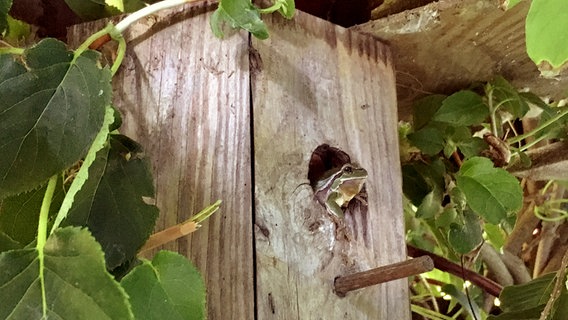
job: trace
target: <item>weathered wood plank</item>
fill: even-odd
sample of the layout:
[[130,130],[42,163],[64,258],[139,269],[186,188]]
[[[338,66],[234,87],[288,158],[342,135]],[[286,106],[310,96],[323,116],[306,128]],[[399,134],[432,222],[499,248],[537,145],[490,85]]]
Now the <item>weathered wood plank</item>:
[[[406,260],[402,210],[401,185],[397,132],[396,94],[392,62],[386,46],[370,36],[364,36],[299,12],[292,22],[276,17],[266,17],[272,36],[266,41],[253,40],[252,44],[257,53],[252,55],[255,180],[255,225],[257,284],[257,307],[259,319],[410,319],[406,279],[391,282],[349,293],[345,298],[340,298],[331,291],[335,276]],[[314,199],[311,187],[306,185],[309,158],[313,150],[323,142],[341,148],[368,171],[368,216],[348,215],[344,221],[352,239],[336,238],[335,225],[322,207]]]
[[444,0],[434,2],[422,7],[400,13],[354,27],[355,30],[377,36],[388,41],[391,46],[396,67],[400,117],[408,119],[410,112],[409,106],[416,99],[430,93],[449,93],[469,86],[476,81],[487,81],[499,74],[510,80],[517,88],[528,88],[533,92],[540,95],[560,99],[565,97],[568,83],[568,71],[564,71],[555,79],[542,78],[537,68],[527,55],[525,41],[525,20],[530,1],[523,1],[506,12],[498,8],[499,1],[487,0]]
[[[126,36],[128,43],[127,55],[114,81],[115,103],[122,113],[124,122],[121,131],[141,143],[152,158],[157,193],[156,200],[161,212],[156,229],[160,230],[185,220],[205,206],[219,199],[224,200],[220,211],[207,220],[198,232],[164,247],[189,256],[202,273],[206,281],[209,319],[254,319],[254,279],[252,221],[252,203],[248,47],[248,34],[240,33],[223,40],[215,39],[209,28],[210,6],[188,6],[150,17],[137,23]],[[76,43],[100,27],[99,25],[81,25],[71,30]]]

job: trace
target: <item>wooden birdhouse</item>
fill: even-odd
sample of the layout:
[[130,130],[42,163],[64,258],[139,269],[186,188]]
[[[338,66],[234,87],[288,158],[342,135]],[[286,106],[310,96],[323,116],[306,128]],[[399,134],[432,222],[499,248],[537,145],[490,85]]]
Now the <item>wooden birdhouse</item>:
[[[338,295],[333,282],[338,277],[406,260],[401,181],[398,146],[395,78],[389,48],[376,38],[349,30],[300,12],[290,21],[275,15],[264,17],[271,33],[268,40],[257,40],[245,32],[236,32],[223,39],[215,38],[208,23],[215,6],[208,4],[185,6],[141,20],[125,34],[128,48],[122,66],[114,80],[115,104],[123,116],[122,132],[140,142],[152,159],[156,190],[156,202],[161,211],[156,229],[163,229],[187,219],[195,212],[219,199],[223,201],[221,209],[195,233],[164,247],[188,256],[203,274],[207,289],[208,319],[410,319],[408,283],[405,278]],[[366,171],[365,196],[343,203],[344,218],[333,216],[317,198],[308,178],[313,151],[325,144]],[[101,21],[73,27],[69,35],[78,43],[107,23]]]

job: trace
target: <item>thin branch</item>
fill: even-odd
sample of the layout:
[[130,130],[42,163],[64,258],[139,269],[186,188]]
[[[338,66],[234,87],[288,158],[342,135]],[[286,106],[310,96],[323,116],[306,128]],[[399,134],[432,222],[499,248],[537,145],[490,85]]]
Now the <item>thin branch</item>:
[[480,256],[483,261],[487,266],[490,271],[495,277],[498,283],[505,286],[513,285],[514,283],[513,277],[500,256],[491,245],[486,242],[482,244],[480,252]]
[[493,296],[498,297],[503,289],[501,285],[481,275],[474,271],[467,269],[462,270],[461,266],[435,254],[409,245],[407,245],[408,256],[415,257],[426,255],[430,256],[434,262],[435,268],[459,277],[463,277],[468,280],[473,284],[481,288]]
[[564,284],[565,284],[566,274],[568,266],[568,251],[566,251],[562,260],[561,266],[556,275],[556,280],[551,296],[546,305],[542,313],[541,312],[540,320],[545,320],[549,319],[549,315],[551,314],[552,310],[562,291]]

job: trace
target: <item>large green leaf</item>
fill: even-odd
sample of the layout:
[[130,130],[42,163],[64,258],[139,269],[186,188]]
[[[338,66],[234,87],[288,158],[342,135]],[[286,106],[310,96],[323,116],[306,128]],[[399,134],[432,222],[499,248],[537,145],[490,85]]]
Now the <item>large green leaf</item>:
[[459,171],[456,178],[458,186],[464,193],[470,208],[490,223],[498,224],[510,214],[519,210],[522,205],[523,196],[521,188],[517,179],[506,171],[500,168],[495,168],[489,159],[482,157],[474,157],[465,161]]
[[6,251],[17,249],[20,249],[24,247],[21,243],[13,239],[3,231],[0,231],[0,253]]
[[[39,214],[43,199],[46,189],[46,185],[38,189],[5,198],[0,201],[0,232],[19,244],[18,247],[22,247],[32,242],[36,237]],[[50,209],[50,216],[52,217],[56,214],[64,196],[62,185],[62,179],[58,179],[58,183]]]
[[481,124],[489,115],[489,110],[479,95],[469,90],[464,90],[453,94],[445,99],[433,118],[433,120],[449,124],[455,126],[465,126]]
[[86,229],[75,228],[58,229],[53,235],[49,237],[44,248],[44,264],[42,268],[45,286],[45,299],[43,301],[38,253],[35,248],[9,251],[0,254],[0,299],[0,319],[41,319],[43,314],[42,304],[46,306],[46,314],[49,319],[121,319],[133,319],[125,292],[105,269],[103,254],[99,245]]
[[544,64],[549,64],[554,69],[558,69],[564,65],[568,60],[568,3],[564,0],[532,0],[526,21],[526,37],[527,53],[532,60],[543,69],[548,69]]
[[153,183],[147,159],[143,155],[139,145],[124,136],[112,135],[109,144],[97,154],[96,159],[89,169],[89,178],[75,197],[73,205],[62,225],[87,226],[103,248],[108,269],[113,269],[134,258],[138,250],[145,242],[153,230],[158,213],[158,209],[153,205],[146,204],[143,197],[154,198]]
[[73,55],[65,49],[65,44],[53,39],[46,39],[26,51],[25,60],[28,71],[13,58],[2,56],[0,75],[0,144],[0,198],[34,189],[45,182],[49,177],[63,170],[79,160],[86,152],[102,125],[105,107],[110,104],[111,86],[110,82],[111,76],[109,69],[100,69],[97,65],[97,55],[89,50],[73,61]]
[[114,12],[112,11],[113,7],[109,7],[105,6],[104,1],[90,0],[65,0],[70,9],[76,14],[83,20],[94,20],[110,16],[114,14],[118,14],[121,12],[116,8]]
[[448,97],[444,95],[435,94],[437,95],[430,95],[420,99],[414,102],[412,106],[413,118],[413,126],[415,131],[416,131],[424,127],[431,121],[433,116],[438,110],[442,105],[443,101]]
[[139,0],[65,0],[68,6],[80,17],[84,20],[93,20],[123,13],[133,12],[145,7],[145,1]]
[[444,145],[444,141],[443,136],[439,129],[433,126],[427,126],[419,130],[408,135],[408,138],[411,143],[422,151],[425,155],[435,155],[443,149]]
[[175,319],[200,320],[205,318],[205,288],[203,280],[199,272],[184,256],[168,251],[160,251],[151,262],[146,260],[140,265],[136,267],[120,282],[130,297],[130,300],[136,319]]

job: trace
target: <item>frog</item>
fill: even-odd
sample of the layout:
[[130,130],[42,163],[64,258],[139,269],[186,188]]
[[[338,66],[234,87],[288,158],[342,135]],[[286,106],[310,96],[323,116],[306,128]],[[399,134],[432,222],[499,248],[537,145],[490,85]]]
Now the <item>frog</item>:
[[347,163],[341,167],[331,170],[322,177],[317,183],[315,187],[315,191],[316,197],[321,204],[325,207],[327,212],[333,216],[343,219],[344,213],[342,208],[347,206],[351,200],[357,196],[361,191],[368,175],[367,171],[355,164]]

